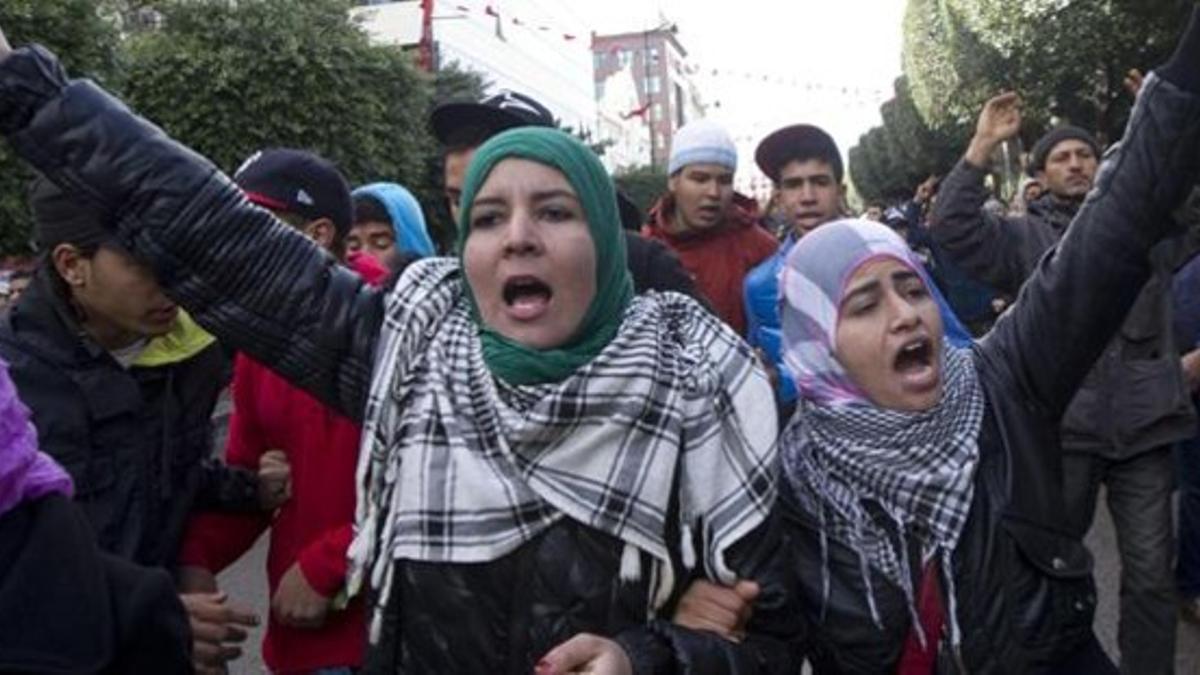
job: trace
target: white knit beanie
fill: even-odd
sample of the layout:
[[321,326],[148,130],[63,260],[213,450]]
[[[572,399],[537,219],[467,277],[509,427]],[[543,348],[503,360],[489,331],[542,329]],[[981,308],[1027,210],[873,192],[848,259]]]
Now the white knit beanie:
[[673,175],[683,167],[694,164],[717,164],[736,172],[737,162],[737,151],[732,139],[724,128],[712,121],[701,119],[687,124],[679,129],[673,137],[668,169],[668,174]]

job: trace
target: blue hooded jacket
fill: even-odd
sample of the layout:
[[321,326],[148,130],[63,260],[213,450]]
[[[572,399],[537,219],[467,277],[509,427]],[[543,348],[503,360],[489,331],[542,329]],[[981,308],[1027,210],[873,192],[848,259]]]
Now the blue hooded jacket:
[[436,254],[420,205],[414,196],[405,187],[394,183],[378,182],[359,187],[353,191],[353,197],[369,196],[382,204],[391,218],[397,249],[421,257],[429,257]]

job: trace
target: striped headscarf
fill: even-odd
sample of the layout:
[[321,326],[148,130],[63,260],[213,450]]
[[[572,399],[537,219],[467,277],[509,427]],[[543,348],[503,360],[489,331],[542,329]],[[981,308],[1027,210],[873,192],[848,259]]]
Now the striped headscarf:
[[915,536],[924,553],[937,557],[947,589],[951,641],[960,640],[951,558],[969,514],[979,453],[977,442],[985,405],[970,351],[947,346],[942,351],[943,398],[930,409],[915,413],[878,408],[838,362],[835,351],[840,304],[849,280],[866,262],[892,258],[914,271],[931,290],[933,285],[917,259],[900,237],[887,227],[866,221],[845,220],[825,225],[800,240],[790,253],[781,274],[784,360],[797,383],[801,398],[799,410],[781,436],[780,450],[790,485],[800,506],[821,524],[825,603],[830,589],[827,542],[830,538],[859,554],[860,570],[872,616],[880,624],[868,567],[874,568],[904,592],[917,634],[924,640],[916,614],[907,541]]

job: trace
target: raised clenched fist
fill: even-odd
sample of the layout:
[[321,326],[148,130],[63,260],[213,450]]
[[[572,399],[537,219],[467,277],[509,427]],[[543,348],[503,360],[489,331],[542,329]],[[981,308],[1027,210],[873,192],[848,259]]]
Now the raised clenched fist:
[[986,102],[980,114],[976,129],[976,137],[994,144],[999,143],[1013,137],[1019,132],[1021,124],[1021,98],[1014,92],[1007,92],[991,99]]
[[966,157],[968,162],[979,168],[986,167],[991,152],[1001,143],[1016,136],[1020,129],[1022,120],[1021,113],[1022,100],[1016,92],[1008,92],[992,98],[985,103],[977,122],[976,132],[970,143]]

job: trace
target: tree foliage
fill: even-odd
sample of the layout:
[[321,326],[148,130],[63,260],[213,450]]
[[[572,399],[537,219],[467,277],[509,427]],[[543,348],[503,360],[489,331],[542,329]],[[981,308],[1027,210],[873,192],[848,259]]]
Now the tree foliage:
[[231,172],[251,153],[266,147],[294,147],[312,150],[336,163],[353,185],[373,180],[390,180],[420,189],[425,181],[425,164],[433,149],[426,125],[432,94],[431,82],[417,71],[409,56],[396,48],[369,44],[365,33],[348,18],[348,0],[171,0],[157,5],[164,18],[164,28],[130,37],[127,97],[133,108],[162,126],[170,134]]
[[858,193],[868,201],[887,201],[907,196],[927,175],[946,173],[965,149],[983,101],[1004,90],[1017,90],[1025,100],[1022,140],[1027,148],[1052,125],[1067,122],[1089,129],[1106,142],[1118,138],[1127,119],[1132,100],[1121,85],[1129,68],[1149,69],[1167,58],[1190,12],[1191,0],[909,0],[904,19],[903,77],[895,82],[895,96],[881,107],[883,125],[865,134],[850,152],[850,172]]
[[667,190],[668,176],[663,168],[644,165],[624,170],[614,176],[617,187],[625,193],[638,207],[642,213],[646,213]]
[[[73,75],[92,78],[110,87],[119,85],[120,64],[118,23],[110,5],[94,0],[3,0],[0,4],[0,24],[14,47],[35,41],[54,51]],[[31,219],[27,205],[28,185],[33,175],[25,164],[16,158],[5,144],[0,144],[0,254],[30,254],[29,244]]]
[[1132,100],[1122,89],[1123,75],[1131,68],[1147,69],[1161,63],[1169,54],[1185,24],[1192,2],[1185,0],[910,0],[905,15],[904,69],[912,84],[914,102],[931,128],[970,123],[985,99],[1005,89],[1017,90],[1026,101],[1027,142],[1055,121],[1064,120],[1087,128],[1112,141],[1120,136]]
[[965,148],[966,140],[958,128],[935,130],[928,127],[917,109],[906,77],[896,79],[894,97],[881,106],[883,125],[869,131],[849,153],[850,175],[858,194],[865,200],[871,202],[894,202],[910,197],[916,186],[929,176],[944,174],[951,168]]

